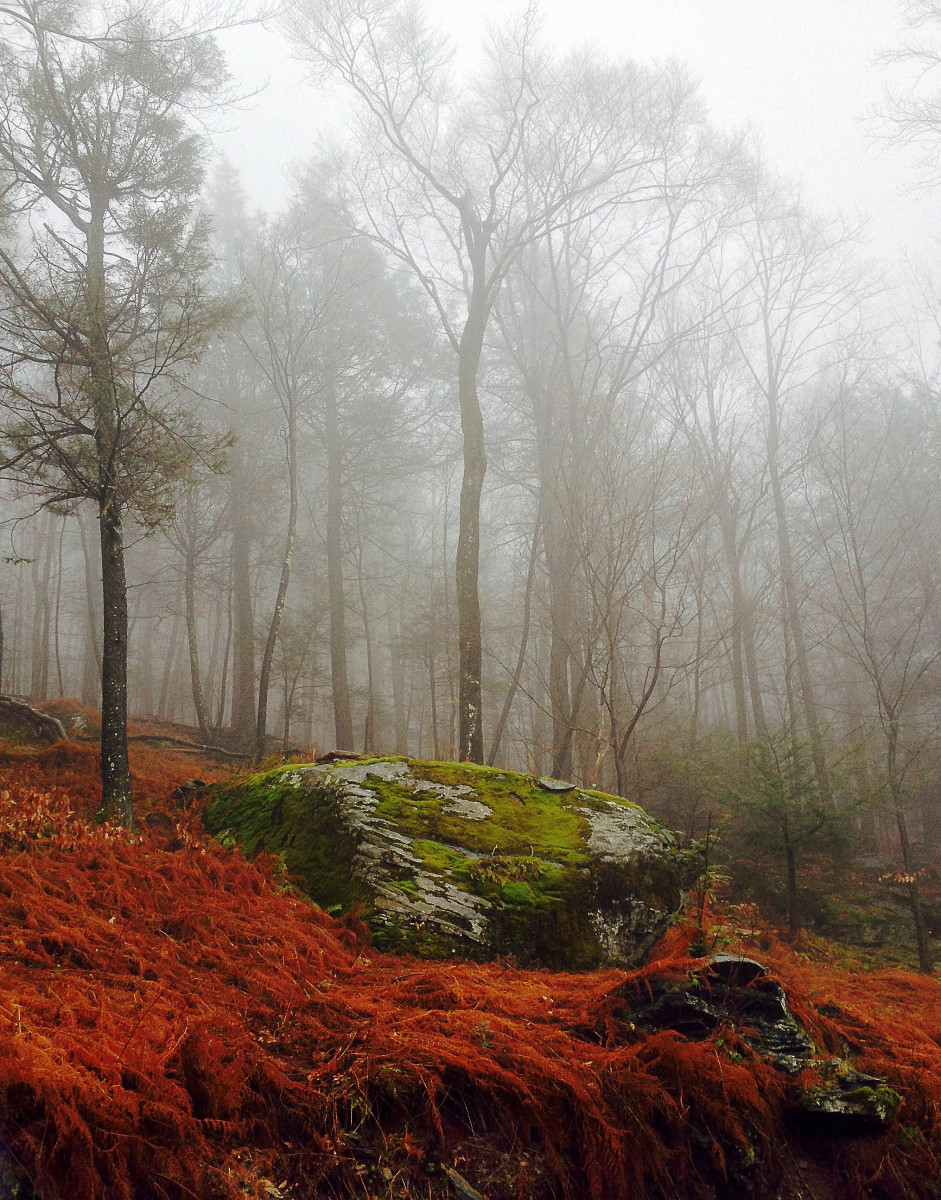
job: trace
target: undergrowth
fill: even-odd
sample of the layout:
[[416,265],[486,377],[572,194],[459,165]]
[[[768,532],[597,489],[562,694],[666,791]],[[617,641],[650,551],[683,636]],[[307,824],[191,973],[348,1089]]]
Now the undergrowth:
[[[655,976],[688,977],[690,931],[674,926],[649,966],[631,973],[609,970],[577,975],[519,970],[508,964],[424,963],[375,952],[355,917],[339,922],[280,886],[277,859],[248,860],[199,834],[195,816],[181,813],[167,832],[134,834],[87,824],[94,763],[90,747],[55,747],[32,757],[7,754],[0,762],[0,1130],[7,1160],[20,1167],[40,1196],[95,1200],[272,1197],[442,1197],[450,1193],[446,1170],[457,1168],[492,1200],[570,1200],[745,1195],[750,1171],[769,1187],[788,1172],[789,1140],[784,1114],[789,1090],[809,1083],[780,1075],[731,1030],[696,1043],[671,1032],[646,1033],[631,1023],[631,1000]],[[722,928],[723,947],[750,950],[770,964],[823,1054],[849,1054],[859,1069],[885,1076],[904,1101],[889,1131],[832,1151],[832,1169],[840,1197],[924,1200],[938,1195],[941,1130],[941,985],[897,970],[858,975],[779,941],[772,931],[729,919]],[[163,755],[135,767],[151,805],[169,808],[168,793],[193,768],[180,762],[175,781]]]

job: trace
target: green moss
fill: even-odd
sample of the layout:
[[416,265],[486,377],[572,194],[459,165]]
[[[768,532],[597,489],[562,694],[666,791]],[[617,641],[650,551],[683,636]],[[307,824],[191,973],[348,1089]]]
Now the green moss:
[[412,851],[427,869],[442,874],[456,873],[463,878],[468,877],[473,865],[474,860],[455,846],[447,846],[431,840],[419,838],[412,842]]
[[[604,810],[613,803],[634,809],[636,805],[596,792],[550,792],[530,776],[464,764],[395,759],[366,759],[354,764],[359,768],[380,762],[406,762],[413,778],[446,787],[470,788],[460,799],[486,805],[491,812],[481,820],[461,814],[452,796],[410,791],[407,782],[367,774],[359,785],[376,795],[374,814],[407,835],[416,863],[416,878],[408,878],[408,867],[397,868],[391,886],[411,900],[422,899],[418,869],[489,902],[486,946],[469,939],[461,951],[472,957],[489,958],[496,954],[515,957],[520,963],[579,969],[596,967],[604,957],[589,915],[601,904],[618,905],[626,895],[642,895],[655,908],[663,907],[663,888],[679,897],[677,866],[666,857],[661,869],[646,861],[642,879],[627,862],[604,862],[587,850],[590,826],[584,810]],[[249,854],[263,848],[283,855],[287,870],[303,879],[305,890],[324,907],[361,903],[379,946],[438,958],[454,953],[455,942],[419,921],[400,918],[374,905],[369,887],[352,874],[357,846],[337,812],[334,793],[295,765],[257,774],[216,791],[206,819],[211,832],[231,831]]]
[[294,782],[281,778],[292,770],[285,768],[252,776],[216,790],[204,817],[208,830],[216,836],[230,830],[249,857],[262,850],[281,855],[287,873],[301,878],[306,892],[324,908],[340,907],[345,910],[356,904],[363,905],[369,917],[372,896],[367,887],[351,873],[349,867],[356,848],[355,842],[339,820],[333,806],[323,792],[299,788]]
[[417,899],[421,894],[414,881],[409,879],[398,880],[390,881],[389,886],[393,887],[402,892]]
[[537,902],[537,895],[527,882],[518,880],[511,880],[502,885],[500,894],[503,901],[507,903],[533,907]]
[[367,776],[363,785],[376,793],[378,800],[376,812],[414,838],[461,844],[480,854],[537,855],[576,865],[589,861],[586,844],[589,826],[579,807],[600,807],[613,799],[593,792],[552,793],[543,789],[529,776],[461,763],[435,763],[407,760],[414,778],[451,787],[468,786],[474,790],[468,797],[490,806],[493,816],[471,821],[449,810],[451,801],[431,793],[414,794],[398,782]]
[[888,1116],[895,1112],[901,1102],[901,1096],[886,1084],[876,1088],[868,1087],[862,1087],[843,1093],[845,1099],[862,1104],[870,1104],[879,1108]]

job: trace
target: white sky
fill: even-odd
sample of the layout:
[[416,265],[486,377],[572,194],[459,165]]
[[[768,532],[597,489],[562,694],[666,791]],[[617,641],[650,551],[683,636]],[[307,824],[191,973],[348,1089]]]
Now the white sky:
[[[887,258],[928,249],[941,225],[935,218],[938,196],[905,191],[915,179],[903,156],[882,151],[870,142],[862,118],[880,98],[886,77],[873,58],[899,42],[903,32],[899,0],[540,0],[547,38],[561,50],[585,43],[600,45],[608,56],[648,61],[678,58],[698,77],[714,121],[723,128],[754,127],[770,167],[801,182],[805,198],[820,209],[868,215],[874,251]],[[253,205],[274,209],[286,198],[289,167],[310,153],[318,134],[327,130],[331,113],[316,90],[304,82],[304,72],[277,35],[254,28],[226,33],[223,40],[234,75],[249,90],[269,81],[263,93],[227,119],[229,128],[217,142],[239,170]],[[429,12],[463,45],[473,46],[487,25],[513,15],[521,6],[501,0],[428,0]]]

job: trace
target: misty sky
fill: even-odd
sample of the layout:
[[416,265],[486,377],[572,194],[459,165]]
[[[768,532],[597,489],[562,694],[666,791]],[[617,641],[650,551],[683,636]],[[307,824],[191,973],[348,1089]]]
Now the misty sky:
[[[546,36],[561,50],[587,42],[602,46],[609,55],[648,61],[673,57],[685,62],[702,81],[703,92],[716,123],[729,129],[749,125],[757,131],[769,166],[802,182],[805,198],[819,208],[868,214],[874,248],[887,258],[925,249],[934,233],[936,197],[905,194],[914,177],[904,157],[874,147],[862,118],[878,103],[887,77],[874,56],[899,42],[904,29],[898,0],[541,0]],[[329,130],[335,111],[304,79],[304,70],[277,35],[252,28],[227,33],[223,39],[235,76],[248,90],[268,82],[262,94],[231,115],[218,143],[240,170],[253,203],[272,210],[284,200],[290,166],[310,152],[318,135]],[[426,7],[469,54],[490,22],[498,22],[520,9],[504,0],[431,0]]]

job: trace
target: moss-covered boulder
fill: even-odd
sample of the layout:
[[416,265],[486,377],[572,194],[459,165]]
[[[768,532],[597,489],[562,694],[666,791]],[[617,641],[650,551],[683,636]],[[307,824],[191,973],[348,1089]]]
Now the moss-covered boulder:
[[506,954],[522,964],[569,970],[638,963],[665,930],[698,866],[694,852],[681,850],[674,835],[633,804],[616,797],[547,780],[465,764],[375,759],[275,769],[216,788],[205,819],[211,832],[239,843],[250,854],[261,848],[282,855],[287,870],[323,908],[342,910],[359,903],[379,945],[431,957],[462,956],[483,960]]

